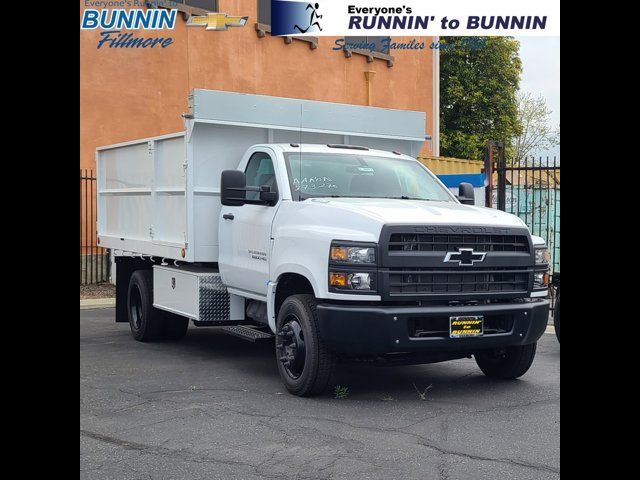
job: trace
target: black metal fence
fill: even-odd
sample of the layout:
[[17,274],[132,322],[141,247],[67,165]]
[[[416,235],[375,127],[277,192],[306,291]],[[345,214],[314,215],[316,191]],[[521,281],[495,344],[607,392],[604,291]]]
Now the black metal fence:
[[95,173],[93,170],[85,169],[80,169],[80,284],[88,284],[105,282],[109,280],[110,270],[110,263],[108,250],[103,248],[98,245],[96,232],[97,228],[96,221],[96,213],[97,209],[96,200],[96,195],[97,187]]
[[530,229],[532,234],[544,238],[551,254],[551,272],[560,272],[560,164],[557,157],[525,158],[507,165],[503,155],[497,155],[494,180],[496,185],[493,191],[493,205],[502,210],[519,216],[527,225]]

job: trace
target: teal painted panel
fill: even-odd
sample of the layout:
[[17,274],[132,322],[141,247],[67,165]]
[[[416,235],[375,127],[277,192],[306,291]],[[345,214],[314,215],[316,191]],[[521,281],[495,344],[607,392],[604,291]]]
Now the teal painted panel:
[[[516,215],[526,223],[532,234],[544,238],[551,254],[552,268],[553,273],[560,271],[560,188],[544,189],[520,186],[507,186],[506,191],[506,211]],[[493,190],[493,206],[497,205],[497,191]]]

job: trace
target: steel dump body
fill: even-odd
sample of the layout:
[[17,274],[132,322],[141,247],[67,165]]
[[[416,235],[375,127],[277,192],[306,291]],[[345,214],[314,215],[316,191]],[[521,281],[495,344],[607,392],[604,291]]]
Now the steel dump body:
[[247,149],[253,145],[278,143],[351,144],[417,156],[424,141],[426,113],[305,100],[196,89],[189,95],[189,112],[185,119],[185,131],[97,148],[96,155],[98,186],[98,235],[101,246],[129,255],[147,255],[191,262],[218,262],[218,222],[220,210],[220,175],[223,170],[236,169]]

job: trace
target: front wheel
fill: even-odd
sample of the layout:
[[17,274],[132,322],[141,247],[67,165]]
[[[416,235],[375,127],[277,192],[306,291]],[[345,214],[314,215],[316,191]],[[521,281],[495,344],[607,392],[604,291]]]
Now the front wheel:
[[479,352],[474,355],[477,364],[484,374],[489,377],[505,379],[515,379],[525,374],[529,369],[535,356],[536,350],[536,343],[522,346],[514,346]]
[[276,337],[276,356],[279,373],[288,391],[294,395],[303,396],[317,395],[325,391],[329,385],[335,366],[336,361],[335,354],[326,348],[318,333],[316,309],[316,301],[313,295],[304,295],[289,296],[283,303],[278,314]]

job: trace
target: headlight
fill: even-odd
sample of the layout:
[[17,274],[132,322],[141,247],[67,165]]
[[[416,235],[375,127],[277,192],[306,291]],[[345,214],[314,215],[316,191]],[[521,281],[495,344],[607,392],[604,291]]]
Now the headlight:
[[538,265],[549,265],[550,255],[548,250],[545,246],[541,248],[536,248],[535,251],[535,264]]
[[376,261],[375,254],[375,248],[367,246],[353,246],[332,244],[330,251],[330,261],[341,264],[362,264],[375,265]]
[[345,241],[335,241],[331,243],[329,258],[329,290],[338,293],[375,293],[377,288],[376,281],[377,277],[376,260],[377,244],[361,244]]
[[332,290],[337,291],[347,291],[352,290],[362,292],[375,292],[375,274],[371,272],[329,272],[329,285]]
[[548,273],[550,256],[548,249],[544,246],[535,248],[535,262],[536,270],[534,273],[534,281],[533,290],[544,290],[548,288],[550,278]]

